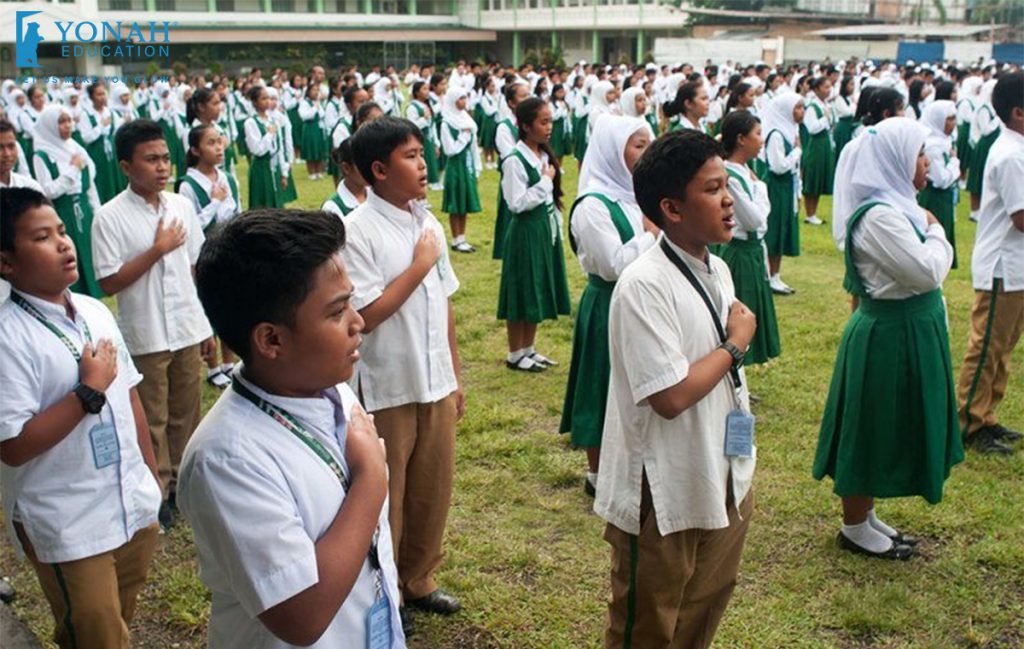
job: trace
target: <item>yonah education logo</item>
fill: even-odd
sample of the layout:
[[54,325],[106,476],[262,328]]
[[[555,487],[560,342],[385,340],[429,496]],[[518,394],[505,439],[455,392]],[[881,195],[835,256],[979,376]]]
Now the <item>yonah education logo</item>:
[[[44,13],[40,10],[16,11],[16,65],[20,68],[40,67],[38,49],[40,42],[51,40],[60,43],[59,53],[63,59],[83,56],[122,59],[140,58],[150,60],[156,58],[169,58],[171,28],[177,26],[178,22],[164,21],[137,22],[74,20],[47,20],[41,15],[38,20],[32,17]],[[51,24],[55,28],[59,38],[46,38],[41,33],[41,28]]]

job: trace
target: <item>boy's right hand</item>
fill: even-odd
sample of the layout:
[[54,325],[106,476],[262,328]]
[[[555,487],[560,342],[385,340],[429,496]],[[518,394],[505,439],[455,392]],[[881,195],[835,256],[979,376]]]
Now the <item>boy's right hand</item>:
[[165,220],[162,216],[158,222],[153,245],[162,256],[174,250],[184,244],[187,238],[186,232],[184,224],[181,220],[177,219],[172,220],[169,225],[165,225]]
[[80,383],[100,392],[105,392],[117,376],[117,350],[111,339],[101,339],[94,348],[92,344],[88,343],[84,346],[79,364],[80,376]]
[[736,299],[730,309],[726,325],[727,339],[743,351],[748,349],[756,328],[756,317],[753,312],[740,301]]
[[387,493],[388,481],[384,441],[378,437],[372,415],[367,414],[359,404],[354,404],[349,415],[345,444],[345,457],[354,479],[363,480],[371,480],[370,484],[377,483],[383,496]]
[[422,233],[415,246],[413,254],[414,263],[421,263],[431,267],[440,257],[441,253],[440,245],[435,231],[430,228],[426,228]]

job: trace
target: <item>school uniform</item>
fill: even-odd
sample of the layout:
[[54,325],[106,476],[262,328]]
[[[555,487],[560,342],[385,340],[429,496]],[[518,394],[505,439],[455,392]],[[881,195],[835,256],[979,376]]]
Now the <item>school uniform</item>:
[[376,427],[388,450],[390,509],[389,520],[394,542],[400,590],[406,600],[422,598],[438,590],[434,575],[443,558],[442,542],[453,487],[457,379],[448,342],[448,303],[460,284],[449,261],[443,226],[418,202],[410,202],[408,211],[395,207],[368,190],[366,201],[346,218],[346,247],[341,251],[356,291],[351,305],[360,310],[377,300],[392,281],[408,268],[416,243],[425,229],[433,230],[442,247],[441,257],[404,304],[364,338],[354,383],[366,410],[374,415]]
[[894,497],[920,495],[932,504],[941,501],[943,484],[952,466],[964,459],[957,422],[945,309],[941,286],[951,266],[953,254],[940,223],[922,228],[905,214],[887,203],[871,201],[861,204],[846,221],[847,233],[845,240],[846,279],[843,286],[860,300],[842,335],[824,411],[812,473],[817,480],[830,475],[834,481],[833,491],[840,496]]
[[964,362],[961,367],[957,390],[961,431],[968,437],[982,428],[997,425],[995,410],[1004,395],[1008,381],[1011,356],[1024,328],[1024,233],[1014,227],[1010,216],[1024,207],[1024,136],[1004,127],[989,152],[972,260],[972,280],[975,296],[971,314],[971,330]]
[[497,313],[498,319],[514,322],[527,322],[536,323],[570,313],[570,303],[561,238],[561,217],[554,204],[552,180],[541,173],[543,166],[551,163],[543,152],[540,158],[522,141],[502,163],[502,193],[508,197],[510,216],[505,237]]
[[[120,169],[114,147],[114,134],[124,120],[107,107],[102,114],[92,109],[83,110],[84,119],[79,121],[78,128],[84,146],[95,166],[96,172],[96,187],[100,202],[104,203],[114,197],[127,186],[127,181]],[[109,118],[111,123],[104,125],[103,121]]]
[[321,210],[335,214],[340,217],[345,217],[358,207],[360,204],[359,200],[355,197],[342,180],[337,186],[336,192],[329,197],[321,206]]
[[[127,646],[129,625],[157,543],[157,514],[160,504],[160,488],[142,456],[129,393],[142,379],[130,356],[111,313],[99,300],[67,292],[71,313],[63,307],[14,290],[12,298],[0,306],[0,353],[4,359],[4,379],[0,384],[0,442],[19,437],[28,421],[68,395],[79,382],[79,357],[85,344],[107,338],[113,340],[118,350],[118,373],[105,393],[107,401],[99,415],[87,414],[60,443],[19,467],[5,466],[0,473],[5,522],[11,543],[19,554],[24,552],[32,564],[55,619],[54,640],[63,648]],[[54,327],[64,338],[59,337],[48,327]]]
[[831,115],[828,107],[813,94],[806,101],[807,106],[802,124],[807,133],[807,140],[802,150],[801,169],[803,173],[803,195],[808,196],[832,195],[835,162],[831,141]]
[[198,298],[192,272],[204,240],[201,226],[190,201],[182,196],[161,191],[159,208],[155,209],[129,187],[99,210],[93,228],[93,260],[97,277],[104,278],[114,275],[128,262],[151,247],[160,217],[167,223],[177,219],[186,227],[187,243],[166,254],[137,280],[117,294],[118,322],[134,362],[145,377],[137,389],[147,416],[165,496],[174,493],[178,468],[185,445],[199,421],[202,389],[199,372],[202,362],[198,344],[213,334]]
[[943,226],[946,236],[952,247],[954,253],[952,268],[958,268],[955,231],[955,211],[959,196],[958,184],[960,172],[959,163],[954,154],[953,141],[943,130],[947,112],[951,115],[955,112],[955,106],[947,100],[939,100],[926,108],[920,121],[931,129],[932,133],[926,142],[924,150],[929,160],[929,167],[927,175],[927,185],[918,193],[918,203],[924,208],[932,212]]
[[254,115],[245,121],[244,131],[247,151],[251,158],[248,180],[249,193],[248,210],[267,207],[274,208],[284,207],[282,191],[280,184],[280,150],[283,144],[283,139],[280,129],[275,133],[271,133],[268,128],[272,124],[277,124],[269,114],[266,118]]
[[720,255],[729,267],[733,281],[737,298],[755,314],[757,326],[744,360],[745,364],[760,364],[781,354],[781,348],[773,295],[770,287],[766,258],[767,251],[763,240],[768,228],[768,218],[771,208],[765,183],[753,177],[748,167],[726,160],[725,165],[729,177],[728,188],[734,200],[734,217],[736,221],[730,242],[724,246]]
[[476,213],[481,211],[477,185],[477,181],[480,171],[479,152],[476,146],[474,131],[462,130],[446,119],[441,126],[441,142],[443,153],[446,158],[442,211],[451,214],[463,214]]
[[[441,114],[442,104],[441,98],[431,90],[428,96],[428,100],[431,111],[435,133],[438,133],[437,137],[434,141],[439,145],[439,132],[441,128],[442,116]],[[437,160],[439,172],[443,172],[445,167],[445,157],[439,155]]]
[[[279,110],[270,114],[278,126],[278,132],[280,136],[280,145],[278,151],[278,164],[280,176],[286,180],[286,185],[280,192],[280,200],[285,205],[298,199],[297,190],[293,175],[295,151],[291,124],[284,112]],[[325,140],[325,150],[328,145]]]
[[304,160],[308,162],[318,162],[325,161],[327,157],[325,149],[324,126],[324,113],[323,106],[318,102],[314,102],[304,98],[298,105],[298,112],[303,124],[300,142],[300,149]]
[[250,158],[252,154],[249,149],[248,144],[248,134],[245,127],[246,121],[255,114],[252,104],[243,96],[241,92],[236,90],[232,94],[235,100],[232,112],[232,119],[234,120],[236,129],[242,136],[237,139],[239,154]]
[[441,168],[438,157],[438,140],[432,116],[427,105],[417,100],[412,100],[406,110],[406,118],[413,122],[420,130],[423,138],[424,150],[424,158],[427,169],[428,183],[433,185],[441,181]]
[[[652,409],[647,398],[686,379],[690,365],[714,351],[721,341],[704,301],[659,244],[647,250],[623,272],[613,293],[609,321],[611,375],[594,511],[607,522],[604,538],[612,547],[612,596],[604,647],[708,647],[735,586],[742,547],[753,509],[752,481],[757,448],[747,457],[725,455],[726,417],[737,407],[749,412],[748,393],[743,368],[737,372],[742,385],[737,393],[728,374],[699,403],[668,421]],[[667,247],[702,284],[723,324],[735,296],[727,265],[711,254],[706,262],[690,256],[669,241]]]
[[499,110],[499,97],[497,93],[493,95],[486,93],[481,94],[478,106],[481,118],[480,125],[480,146],[486,151],[491,151],[495,150],[495,138],[498,121],[497,121]]
[[37,191],[43,193],[42,186],[35,180],[31,176],[17,173],[12,171],[10,174],[10,180],[9,184],[5,183],[0,179],[0,188],[15,188],[26,187]]
[[998,137],[1001,130],[1001,122],[997,116],[990,102],[992,83],[987,82],[982,89],[982,100],[975,113],[970,129],[971,161],[967,179],[966,188],[969,193],[982,195],[984,174],[989,151]]
[[[495,135],[495,148],[498,154],[499,174],[503,178],[504,170],[504,162],[514,151],[519,140],[519,133],[513,114],[497,123]],[[511,217],[509,207],[505,197],[503,183],[499,181],[499,186],[493,242],[492,259],[502,259],[504,252],[506,235],[509,221]]]
[[[284,649],[292,646],[275,637],[257,616],[319,583],[315,543],[327,532],[344,503],[348,490],[328,463],[313,451],[313,444],[328,455],[346,478],[352,475],[344,457],[348,419],[357,398],[347,384],[325,389],[319,398],[290,398],[268,393],[246,380],[243,369],[232,378],[255,399],[287,412],[311,439],[310,443],[284,426],[234,388],[227,390],[210,411],[186,449],[182,465],[178,502],[182,513],[193,529],[202,581],[213,593],[207,639],[210,646],[228,649]],[[367,616],[377,600],[375,593],[376,572],[367,556],[347,597],[322,636],[311,646],[319,649],[368,646]],[[385,502],[379,517],[377,552],[381,567],[380,577],[392,634],[389,649],[406,647],[398,611],[400,601]]]
[[835,97],[832,103],[832,112],[835,122],[833,134],[834,144],[834,160],[838,160],[843,148],[848,144],[853,137],[854,127],[854,116],[856,112],[856,104],[848,97]]
[[[42,111],[36,111],[31,105],[27,105],[18,112],[16,121],[17,139],[19,144],[27,159],[32,161],[34,152],[34,136],[35,126]],[[33,165],[30,171],[34,174],[35,170]]]
[[194,167],[189,169],[179,184],[178,193],[191,201],[200,225],[204,233],[210,232],[215,226],[225,223],[240,213],[239,190],[235,180],[220,169],[216,169],[217,176],[216,185],[221,185],[228,188],[228,196],[219,200],[212,197],[215,184],[204,174]]
[[[971,162],[971,140],[970,136],[971,126],[976,108],[974,101],[969,97],[962,97],[956,102],[957,116],[956,151],[960,166],[961,175],[968,173]],[[959,92],[964,93],[963,86]]]
[[570,152],[569,139],[571,137],[568,108],[563,102],[550,102],[553,118],[552,130],[550,140],[550,144],[556,156],[560,159]]
[[801,162],[801,151],[778,130],[767,133],[764,146],[766,165],[765,174],[763,179],[766,184],[771,207],[765,241],[770,256],[799,256],[800,250],[799,228],[797,222],[797,217],[799,206],[799,173]]
[[573,106],[573,114],[572,133],[574,134],[573,143],[573,150],[574,156],[580,164],[584,159],[588,143],[589,127],[590,98],[585,90],[581,90],[576,97],[576,101]]

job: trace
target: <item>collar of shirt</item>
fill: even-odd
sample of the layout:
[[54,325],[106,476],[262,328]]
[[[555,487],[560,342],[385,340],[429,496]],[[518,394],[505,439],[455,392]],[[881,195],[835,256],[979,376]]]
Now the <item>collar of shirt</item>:
[[408,210],[402,209],[376,195],[372,190],[368,188],[366,203],[370,204],[374,210],[389,219],[404,227],[414,226],[418,229],[422,227],[426,215],[420,210],[417,209],[418,205],[415,201],[410,202]]
[[158,209],[154,209],[152,205],[144,198],[140,195],[129,185],[127,193],[127,197],[130,202],[134,203],[137,207],[145,209],[158,216],[163,216],[167,210],[167,200],[165,194],[167,192],[161,191],[158,195],[158,199],[159,205]]
[[669,239],[670,238],[662,236],[672,250],[676,253],[691,270],[695,272],[706,276],[713,274],[710,264],[710,258],[706,261],[699,259],[688,253]]
[[78,311],[75,307],[71,292],[66,290],[64,294],[67,303],[67,307],[54,303],[20,291],[12,287],[12,293],[16,293],[23,298],[39,311],[42,315],[55,324],[63,320],[69,320],[76,323],[78,319]]
[[[206,192],[209,194],[215,184],[204,174],[195,167],[188,168],[187,175],[197,181]],[[218,182],[222,180],[222,172],[218,169],[215,168]]]
[[547,158],[546,154],[542,153],[540,158],[536,155],[524,141],[520,140],[515,147],[523,154],[527,162],[539,170]]
[[1003,128],[1000,137],[1006,137],[1010,140],[1014,141],[1018,147],[1024,147],[1024,135],[1021,134],[1007,127],[1008,128]]
[[358,207],[360,204],[358,200],[347,187],[343,180],[338,183],[336,190],[343,203],[350,208]]

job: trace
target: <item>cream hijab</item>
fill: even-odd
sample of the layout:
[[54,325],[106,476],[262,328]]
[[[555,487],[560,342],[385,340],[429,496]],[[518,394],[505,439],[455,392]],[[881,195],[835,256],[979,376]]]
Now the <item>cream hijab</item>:
[[629,138],[639,131],[651,132],[650,126],[642,118],[605,114],[597,118],[581,168],[578,186],[578,196],[588,193],[600,193],[615,201],[636,205],[636,199],[634,194],[632,173],[627,169],[624,157],[625,148]]

